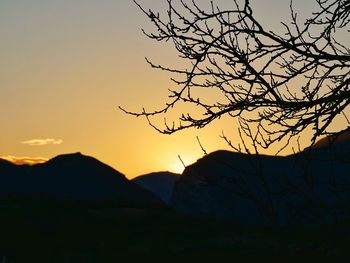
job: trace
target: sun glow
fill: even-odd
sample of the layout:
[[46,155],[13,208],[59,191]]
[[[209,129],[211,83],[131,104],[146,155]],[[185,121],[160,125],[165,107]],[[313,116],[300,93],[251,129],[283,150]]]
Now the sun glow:
[[195,163],[198,158],[192,153],[191,155],[186,155],[185,157],[181,156],[176,156],[178,157],[174,160],[170,162],[166,162],[170,165],[167,166],[169,167],[168,169],[169,171],[174,173],[181,174],[184,172],[185,168],[194,163]]
[[170,164],[169,171],[174,173],[181,174],[182,174],[185,168],[183,163],[179,160],[178,161]]

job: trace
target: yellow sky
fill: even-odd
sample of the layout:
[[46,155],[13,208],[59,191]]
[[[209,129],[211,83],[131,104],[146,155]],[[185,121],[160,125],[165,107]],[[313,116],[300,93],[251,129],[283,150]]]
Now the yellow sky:
[[[24,156],[50,158],[62,153],[79,152],[93,156],[117,169],[130,178],[153,171],[165,170],[180,171],[181,165],[178,154],[188,166],[203,155],[196,139],[197,135],[208,152],[229,148],[219,137],[223,130],[229,135],[237,136],[235,123],[228,119],[224,119],[202,130],[191,130],[168,136],[159,134],[150,127],[144,119],[139,119],[126,115],[117,109],[120,105],[136,111],[144,106],[151,108],[165,102],[168,88],[174,86],[169,80],[169,75],[151,69],[145,62],[144,57],[150,57],[154,62],[167,64],[176,63],[176,55],[171,47],[152,42],[142,35],[140,28],[149,28],[149,23],[131,1],[89,0],[9,0],[0,2],[0,121],[1,125],[0,142],[0,156]],[[289,0],[280,1],[272,0],[265,1],[255,0],[254,5],[267,24],[271,18],[271,10],[281,12],[281,17],[287,16]],[[147,6],[161,8],[165,0],[145,0],[140,2]],[[231,4],[231,0],[222,0],[218,3],[226,6]],[[38,140],[33,143],[27,143],[33,140]]]

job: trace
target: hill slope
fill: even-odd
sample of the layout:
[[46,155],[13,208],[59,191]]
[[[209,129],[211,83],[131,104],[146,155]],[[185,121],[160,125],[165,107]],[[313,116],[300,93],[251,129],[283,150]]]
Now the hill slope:
[[158,173],[153,173],[140,176],[133,179],[131,180],[140,186],[152,192],[162,199],[164,202],[168,203],[170,200],[171,195],[173,190],[174,184],[179,180],[180,176],[179,174],[175,174],[170,172],[156,172]]
[[307,150],[298,154],[285,157],[240,154],[226,151],[220,151],[209,154],[187,168],[184,172],[179,181],[175,183],[173,194],[170,203],[172,207],[181,212],[198,215],[209,215],[227,219],[240,224],[256,225],[277,224],[281,225],[302,224],[327,224],[350,219],[350,164],[349,160],[350,154],[350,146],[348,141],[333,145]]
[[11,197],[30,196],[35,197],[42,196],[46,196],[50,198],[89,201],[112,201],[122,205],[130,206],[137,205],[151,205],[161,206],[162,202],[153,194],[143,189],[134,183],[126,179],[125,176],[112,168],[91,157],[78,153],[58,156],[43,164],[39,164],[32,166],[23,165],[19,166],[3,161],[0,162],[0,197]]

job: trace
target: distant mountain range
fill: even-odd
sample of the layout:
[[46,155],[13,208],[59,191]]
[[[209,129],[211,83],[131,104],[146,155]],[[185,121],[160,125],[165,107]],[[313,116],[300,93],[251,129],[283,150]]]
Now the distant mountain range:
[[135,179],[131,180],[140,186],[152,192],[162,199],[164,202],[169,203],[175,183],[180,179],[180,175],[178,174],[173,173],[169,172],[155,172],[157,173],[152,173],[134,178]]
[[307,258],[315,261],[342,262],[348,257],[348,246],[350,238],[350,140],[342,140],[332,146],[325,140],[314,148],[286,157],[241,154],[227,151],[218,151],[205,156],[186,168],[182,175],[162,172],[143,175],[130,181],[121,173],[93,158],[77,153],[58,156],[41,165],[17,165],[0,159],[0,204],[1,208],[0,225],[0,262],[116,262],[122,258],[156,258],[192,261],[228,258],[238,262],[274,261],[278,260],[292,262]]
[[170,204],[175,210],[188,214],[213,216],[228,219],[239,224],[257,225],[276,224],[280,225],[303,224],[328,224],[350,220],[350,140],[341,140],[334,144],[323,141],[316,147],[291,156],[284,157],[242,154],[225,151],[217,151],[206,156],[186,168],[180,179],[175,184]]
[[182,175],[165,172],[153,173],[137,177],[130,181],[121,173],[91,157],[85,156],[79,153],[58,156],[45,163],[31,166],[27,165],[16,165],[0,159],[0,199],[13,198],[36,198],[47,197],[62,200],[75,200],[104,202],[109,201],[124,207],[165,207],[165,203],[174,210],[185,214],[223,218],[239,224],[256,225],[330,224],[350,219],[350,143],[349,136],[343,136],[333,144],[328,140],[321,140],[313,149],[307,149],[300,153],[284,157],[246,154],[223,151],[218,151],[205,156],[186,168]]
[[91,157],[85,156],[79,153],[74,154],[60,155],[52,159],[45,163],[31,166],[25,165],[16,165],[4,160],[0,160],[0,198],[6,198],[31,197],[35,198],[40,197],[46,197],[60,199],[90,201],[111,201],[123,206],[163,206],[163,202],[154,194],[140,187],[136,184],[126,179],[125,176],[112,168]]

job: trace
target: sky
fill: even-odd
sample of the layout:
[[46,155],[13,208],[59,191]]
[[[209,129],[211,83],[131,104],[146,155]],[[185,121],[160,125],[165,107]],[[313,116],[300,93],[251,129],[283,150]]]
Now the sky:
[[[162,135],[147,125],[146,119],[130,117],[117,109],[119,105],[131,110],[139,110],[144,106],[150,108],[160,105],[166,101],[167,89],[174,85],[169,79],[170,75],[150,68],[143,58],[148,57],[156,62],[168,64],[176,60],[176,54],[170,46],[156,43],[146,38],[141,32],[141,28],[150,29],[150,23],[131,0],[1,0],[0,5],[0,119],[1,126],[0,141],[0,155],[17,160],[24,156],[28,160],[41,162],[58,154],[78,152],[92,156],[110,165],[130,178],[143,174],[156,171],[167,170],[178,172],[183,169],[179,156],[187,166],[204,155],[196,139],[198,135],[206,150],[210,152],[220,149],[228,149],[227,144],[219,137],[222,131],[228,134],[237,130],[236,124],[229,119],[224,119],[201,130],[189,130],[171,135]],[[254,10],[264,23],[273,29],[280,26],[279,21],[289,16],[289,0],[251,0]],[[163,11],[165,0],[139,0],[146,7]],[[296,0],[295,4],[303,13],[311,9],[313,1]],[[228,0],[220,0],[216,2],[222,6],[230,6],[232,2]]]

